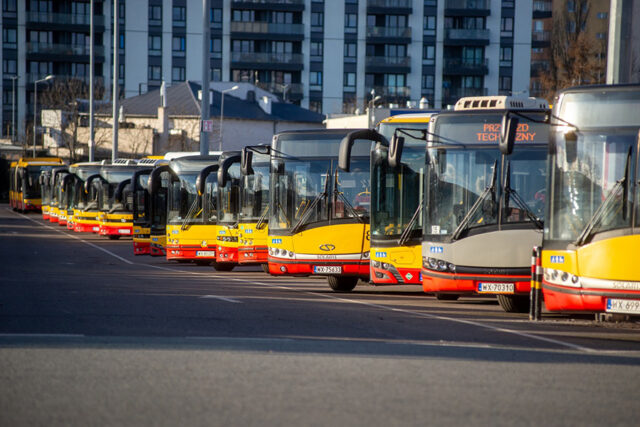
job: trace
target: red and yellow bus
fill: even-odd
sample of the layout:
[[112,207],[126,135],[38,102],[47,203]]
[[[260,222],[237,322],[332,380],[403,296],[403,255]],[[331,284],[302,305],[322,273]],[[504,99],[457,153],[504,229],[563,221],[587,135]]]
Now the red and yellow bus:
[[240,212],[240,151],[228,151],[220,154],[217,176],[218,195],[217,200],[217,249],[215,267],[217,271],[231,271],[238,263],[239,224]]
[[62,159],[55,157],[38,157],[32,158],[22,157],[10,167],[11,174],[10,179],[10,206],[14,209],[22,212],[35,211],[40,211],[42,206],[42,198],[40,180],[40,175],[43,170],[49,170],[56,166],[64,165]]

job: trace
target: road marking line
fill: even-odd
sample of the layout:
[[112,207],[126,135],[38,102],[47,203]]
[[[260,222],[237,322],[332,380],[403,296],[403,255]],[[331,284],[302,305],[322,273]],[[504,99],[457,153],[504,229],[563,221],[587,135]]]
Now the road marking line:
[[104,252],[132,266],[134,263],[110,251],[92,243],[72,234],[66,233],[61,230],[35,220],[23,214],[18,213],[11,210],[10,211],[31,221],[43,227],[48,228],[66,236],[71,237],[92,247]]
[[217,299],[228,302],[233,303],[242,303],[241,301],[226,297],[214,295],[205,295],[198,298],[203,299]]
[[38,333],[0,333],[0,338],[10,338],[14,337],[25,338],[83,338],[87,336],[80,334],[60,334],[52,333],[54,334]]

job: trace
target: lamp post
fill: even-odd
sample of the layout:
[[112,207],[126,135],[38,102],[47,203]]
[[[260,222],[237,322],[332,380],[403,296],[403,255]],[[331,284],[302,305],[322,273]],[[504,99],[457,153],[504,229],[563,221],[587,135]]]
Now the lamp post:
[[371,94],[372,98],[369,102],[368,105],[367,114],[368,124],[370,129],[373,129],[375,124],[375,117],[373,109],[375,108],[375,106],[376,102],[382,99],[382,96],[378,95],[379,96],[375,96],[375,90],[372,89]]
[[16,93],[15,95],[16,89],[16,80],[20,77],[16,75],[17,76],[11,76],[12,82],[12,139],[12,143],[15,143],[15,124],[16,126],[15,119],[15,105]]
[[36,146],[37,124],[37,85],[42,82],[48,81],[54,78],[54,75],[49,75],[44,78],[34,82],[34,113],[33,136],[33,157],[36,158]]
[[225,93],[230,92],[236,90],[240,86],[236,85],[228,89],[224,90],[221,91],[221,103],[220,124],[220,130],[219,147],[219,151],[222,151],[222,143],[223,127],[224,105],[224,99]]

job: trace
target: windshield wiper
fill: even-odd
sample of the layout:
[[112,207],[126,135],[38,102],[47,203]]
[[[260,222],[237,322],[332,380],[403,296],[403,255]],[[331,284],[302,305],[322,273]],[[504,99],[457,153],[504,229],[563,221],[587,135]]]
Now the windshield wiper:
[[398,241],[398,246],[404,246],[404,245],[408,239],[421,211],[422,206],[423,205],[419,204],[409,222],[406,226],[401,235]]
[[291,228],[291,233],[295,234],[299,229],[306,221],[320,201],[328,196],[328,185],[330,178],[330,174],[331,172],[330,167],[327,170],[325,183],[324,187],[323,192],[318,194],[314,199],[311,204],[308,204],[297,223]]
[[511,163],[512,162],[508,161],[506,170],[506,174],[504,182],[503,191],[504,193],[505,209],[507,209],[509,204],[509,200],[511,197],[516,204],[527,216],[535,225],[539,229],[543,229],[543,224],[534,214],[526,203],[516,191],[515,189],[511,188],[510,183],[510,171]]
[[482,205],[482,204],[490,193],[495,200],[495,192],[497,173],[497,160],[494,161],[493,169],[490,181],[491,182],[490,186],[486,187],[483,192],[469,210],[458,226],[454,231],[451,237],[451,240],[454,241],[458,239],[463,231],[467,228],[468,224],[473,216]]
[[627,156],[624,174],[622,178],[618,180],[605,199],[587,223],[583,230],[574,243],[577,247],[583,245],[592,235],[594,229],[600,222],[611,210],[614,206],[613,202],[617,197],[622,189],[623,195],[623,206],[622,211],[623,219],[626,219],[627,214],[628,188],[630,166],[632,154],[632,147],[630,147]]
[[264,222],[265,224],[265,220],[269,211],[269,207],[268,205],[264,212],[261,216],[256,224],[256,228],[257,230],[261,230],[263,227]]
[[181,231],[186,231],[189,227],[189,220],[196,217],[201,211],[195,212],[198,208],[199,202],[199,198],[202,196],[196,196],[196,197],[190,207],[181,225]]
[[334,182],[334,201],[339,197],[343,202],[349,213],[361,223],[365,223],[366,222],[363,216],[359,215],[344,195],[338,190],[338,186],[337,167],[334,176],[335,181]]

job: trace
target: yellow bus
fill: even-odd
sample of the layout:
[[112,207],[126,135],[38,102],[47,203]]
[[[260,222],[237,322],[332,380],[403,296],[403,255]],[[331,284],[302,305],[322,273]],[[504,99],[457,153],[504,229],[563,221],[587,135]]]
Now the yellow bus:
[[[421,284],[422,252],[422,213],[426,142],[425,133],[433,112],[394,115],[381,121],[378,125],[377,134],[370,131],[359,132],[377,143],[371,153],[371,193],[368,197],[371,201],[371,248],[370,281],[376,285]],[[399,165],[389,166],[389,142],[394,138],[404,138],[402,161]],[[341,153],[341,166],[348,170],[350,166],[345,156],[350,155],[348,144]]]
[[57,167],[52,170],[50,186],[51,190],[51,197],[49,207],[49,221],[52,223],[60,223],[60,217],[62,216],[63,225],[66,225],[66,211],[61,215],[59,207],[62,196],[62,184],[65,176],[68,175],[68,167]]
[[359,279],[369,280],[369,203],[359,197],[370,189],[370,141],[362,140],[354,141],[355,145],[352,152],[350,172],[338,172],[338,154],[341,141],[350,131],[342,129],[332,130],[293,131],[274,135],[271,148],[271,165],[268,246],[269,273],[276,275],[317,275],[326,276],[330,287],[336,291],[347,292],[353,290]]
[[638,183],[638,154],[640,146],[640,85],[617,85],[613,86],[590,86],[565,89],[557,95],[551,118],[551,134],[549,163],[549,183],[547,189],[547,223],[545,227],[541,262],[543,270],[542,289],[546,308],[551,311],[606,312],[636,315],[640,314],[640,216],[640,187]]
[[[167,211],[166,218],[166,259],[185,262],[190,261],[195,261],[200,264],[208,264],[215,260],[217,244],[216,240],[217,234],[216,220],[211,211],[211,205],[216,203],[209,196],[203,197],[199,193],[196,184],[201,172],[206,168],[211,167],[207,176],[200,178],[206,181],[215,177],[210,173],[213,169],[217,170],[219,155],[198,156],[200,155],[172,159],[168,165]],[[209,181],[209,189],[216,185]]]
[[103,165],[100,169],[101,180],[96,181],[98,193],[98,219],[99,223],[98,228],[98,234],[114,240],[124,236],[132,236],[133,232],[133,219],[131,201],[126,200],[131,188],[131,176],[139,167],[134,159],[118,159],[114,163]]
[[150,195],[148,185],[148,179],[154,167],[167,163],[162,157],[158,158],[148,158],[142,159],[137,163],[141,168],[133,172],[131,180],[132,192],[133,241],[134,255],[150,255]]
[[[66,209],[66,224],[68,229],[77,231],[76,217],[80,215],[83,208],[86,203],[86,194],[84,191],[84,182],[87,177],[95,173],[99,172],[102,162],[80,162],[68,166],[68,175],[64,176],[61,182],[62,194],[59,202],[58,211]],[[43,189],[43,202],[44,200],[44,187]]]
[[34,211],[40,211],[42,206],[42,200],[40,178],[41,172],[63,164],[62,159],[55,157],[38,157],[32,158],[22,157],[10,167],[11,174],[10,181],[10,204],[13,209],[23,212]]
[[231,271],[238,262],[239,227],[240,209],[240,151],[228,151],[221,154],[219,160],[219,166],[217,172],[218,193],[217,202],[218,213],[217,218],[217,248],[215,268],[220,271]]
[[74,232],[94,232],[93,227],[97,224],[90,221],[96,221],[97,215],[86,211],[89,206],[98,198],[94,187],[89,192],[85,191],[85,183],[89,177],[99,173],[100,169],[105,162],[82,162],[74,164],[69,167],[69,171],[74,177],[73,197],[72,208],[68,213],[68,223],[71,218]]
[[242,149],[241,172],[240,214],[238,225],[238,261],[239,265],[248,264],[260,264],[265,272],[268,272],[268,229],[269,191],[270,155],[270,146],[249,146]]

